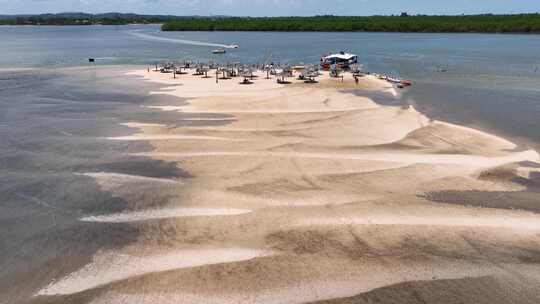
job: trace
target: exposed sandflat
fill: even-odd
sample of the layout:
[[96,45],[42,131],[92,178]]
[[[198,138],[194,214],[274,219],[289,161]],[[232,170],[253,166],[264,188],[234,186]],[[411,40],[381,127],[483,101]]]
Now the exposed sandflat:
[[309,113],[323,113],[344,112],[364,110],[366,108],[339,108],[335,109],[331,108],[327,109],[286,109],[282,110],[278,109],[270,109],[252,110],[236,109],[234,108],[226,110],[210,110],[212,111],[191,108],[184,106],[148,106],[148,108],[156,109],[160,109],[164,111],[176,111],[184,113],[190,113],[213,114],[217,113],[222,114],[234,114],[238,113],[257,114],[272,114]]
[[82,175],[94,178],[96,181],[104,190],[109,191],[113,190],[121,186],[131,183],[150,183],[166,185],[177,185],[182,182],[179,180],[164,178],[158,178],[135,175],[117,173],[105,172],[88,172],[79,174]]
[[207,208],[163,208],[159,209],[154,209],[132,212],[126,212],[106,215],[90,216],[81,218],[81,221],[92,222],[117,223],[135,222],[139,221],[154,220],[169,218],[182,217],[213,216],[221,216],[245,214],[251,212],[251,210],[245,209]]
[[182,121],[233,121],[236,119],[232,118],[207,118],[201,117],[199,118],[182,118]]
[[538,153],[532,150],[515,153],[511,155],[499,157],[489,157],[469,155],[451,155],[443,154],[439,155],[425,154],[416,154],[398,153],[392,154],[383,152],[379,153],[338,154],[324,153],[268,152],[223,152],[219,151],[213,152],[170,153],[165,152],[161,153],[160,152],[138,153],[133,155],[157,157],[181,158],[196,157],[219,156],[224,157],[228,156],[247,157],[251,156],[258,157],[308,158],[321,159],[352,160],[376,161],[387,162],[396,162],[408,164],[422,163],[429,164],[451,164],[468,166],[481,168],[484,167],[493,167],[509,163],[538,159]]
[[238,139],[222,137],[202,136],[189,135],[173,134],[151,134],[147,135],[141,134],[139,135],[135,135],[115,137],[109,137],[108,140],[131,141],[154,140],[207,140],[228,141],[239,141]]
[[166,127],[166,125],[160,124],[145,123],[133,122],[128,122],[127,123],[123,123],[119,124],[122,125],[133,128],[150,128],[154,127],[159,128]]
[[432,226],[464,227],[474,229],[493,228],[497,228],[538,231],[540,230],[540,217],[514,216],[503,215],[503,216],[492,215],[476,216],[442,216],[430,215],[430,217],[406,215],[382,215],[378,214],[364,217],[355,217],[345,216],[341,219],[337,217],[331,218],[311,218],[307,219],[298,226],[342,225],[379,225],[383,226],[388,225],[411,226]]
[[[109,140],[145,140],[154,150],[129,155],[173,163],[193,176],[181,181],[102,173],[87,174],[135,210],[82,218],[89,225],[117,225],[136,229],[138,236],[127,245],[97,254],[92,262],[43,288],[40,295],[65,294],[94,304],[137,303],[305,303],[322,300],[349,303],[345,299],[384,289],[380,303],[401,298],[399,291],[422,284],[428,294],[447,286],[462,286],[445,280],[464,280],[482,295],[506,289],[510,298],[494,299],[493,304],[522,303],[524,294],[531,299],[540,298],[540,267],[540,217],[535,213],[516,210],[467,207],[466,195],[459,203],[432,202],[426,194],[441,191],[468,192],[525,191],[537,176],[537,168],[523,163],[538,163],[540,158],[536,151],[516,149],[516,145],[507,139],[466,127],[432,120],[410,106],[384,106],[361,94],[371,90],[392,99],[400,94],[393,86],[372,76],[361,77],[358,86],[349,75],[343,82],[323,75],[317,85],[294,80],[287,86],[260,77],[251,86],[240,86],[237,79],[215,81],[184,74],[175,79],[169,74],[133,70],[142,80],[163,84],[159,103],[142,105],[156,118],[152,123],[126,122],[125,126],[137,129],[134,134],[115,137]],[[412,303],[460,304],[452,295],[436,301],[419,293]],[[178,116],[178,122],[198,122],[166,125],[159,115]],[[149,199],[149,206],[141,205],[141,198]],[[99,286],[103,288],[92,294],[88,290]],[[498,199],[492,194],[485,199]]]
[[220,248],[214,249],[187,250],[146,256],[137,256],[119,253],[107,252],[97,254],[92,263],[43,289],[37,295],[46,295],[71,294],[94,288],[109,283],[153,272],[165,271],[175,269],[230,262],[252,259],[261,256],[267,255],[268,253],[258,250],[239,248]]
[[301,304],[316,301],[347,297],[366,292],[382,286],[393,280],[397,283],[406,282],[410,280],[431,280],[434,275],[441,274],[440,279],[452,279],[485,275],[490,273],[475,269],[470,269],[465,272],[457,273],[456,269],[438,269],[434,271],[430,269],[416,269],[412,267],[403,273],[395,273],[390,276],[378,274],[376,269],[371,269],[373,275],[340,281],[326,280],[304,283],[293,287],[270,290],[262,290],[251,293],[227,293],[209,296],[200,294],[179,292],[175,293],[161,293],[149,294],[145,297],[127,294],[117,295],[113,293],[94,303],[131,303],[144,304],[157,303],[171,304],[175,303],[196,304],[202,303],[209,304],[256,304],[260,303],[279,304],[287,303],[294,304]]

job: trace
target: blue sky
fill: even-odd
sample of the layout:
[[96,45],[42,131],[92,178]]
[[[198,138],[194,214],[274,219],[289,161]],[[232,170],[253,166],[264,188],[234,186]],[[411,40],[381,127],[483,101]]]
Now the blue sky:
[[307,15],[324,14],[349,15],[397,14],[404,11],[414,14],[452,14],[540,12],[540,0],[0,0],[0,14],[35,13],[75,11],[81,11],[94,13],[114,11],[152,14],[197,15],[236,15],[265,16],[288,15]]

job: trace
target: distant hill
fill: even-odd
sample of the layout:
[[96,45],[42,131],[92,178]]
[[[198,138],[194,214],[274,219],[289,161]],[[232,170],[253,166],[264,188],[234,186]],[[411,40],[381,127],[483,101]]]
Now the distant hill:
[[113,12],[97,14],[91,14],[80,12],[65,12],[54,14],[40,14],[34,15],[30,14],[10,15],[0,15],[0,24],[39,25],[79,25],[102,24],[122,24],[145,23],[163,23],[173,21],[208,18],[227,18],[227,16],[186,16],[164,15],[149,15]]

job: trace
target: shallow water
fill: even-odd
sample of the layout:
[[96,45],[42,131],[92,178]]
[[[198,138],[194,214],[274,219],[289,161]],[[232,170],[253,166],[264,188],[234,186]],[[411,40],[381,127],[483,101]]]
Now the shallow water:
[[[139,105],[144,102],[159,102],[161,96],[149,96],[146,92],[160,88],[149,83],[137,82],[123,76],[125,70],[102,68],[98,70],[78,69],[1,72],[0,95],[0,190],[2,196],[0,203],[0,303],[22,303],[45,282],[88,263],[96,251],[125,245],[135,240],[138,233],[137,228],[118,225],[99,225],[78,221],[81,217],[118,212],[134,208],[123,199],[102,189],[93,177],[80,174],[87,172],[110,172],[122,176],[134,176],[148,180],[164,180],[190,178],[189,174],[177,168],[176,164],[125,155],[128,151],[148,151],[152,148],[143,142],[108,141],[105,136],[124,136],[137,130],[119,124],[134,118],[142,122],[151,120],[152,113]],[[165,195],[161,197],[140,197],[137,201],[159,207],[173,198]],[[165,112],[161,117],[175,124],[178,117],[169,117]]]
[[[270,33],[236,32],[159,32],[159,25],[130,25],[126,26],[78,26],[55,27],[9,26],[0,28],[0,38],[2,45],[0,52],[0,68],[11,68],[38,67],[43,68],[88,65],[88,57],[96,58],[96,65],[121,64],[152,64],[160,61],[189,59],[200,60],[259,62],[265,61],[317,63],[321,54],[331,51],[347,50],[358,54],[366,70],[390,74],[414,80],[415,85],[405,95],[404,99],[436,118],[475,126],[519,139],[521,144],[538,146],[540,140],[540,35],[389,33]],[[240,44],[240,49],[229,49],[226,55],[213,55],[210,51],[218,46]]]

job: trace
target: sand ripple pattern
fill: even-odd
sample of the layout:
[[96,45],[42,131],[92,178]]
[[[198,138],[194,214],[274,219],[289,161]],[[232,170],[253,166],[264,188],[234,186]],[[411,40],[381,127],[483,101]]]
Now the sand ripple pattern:
[[107,139],[111,140],[126,141],[131,141],[154,140],[203,140],[224,141],[243,141],[240,139],[236,139],[223,137],[203,136],[188,135],[172,134],[146,134],[148,135],[140,134],[125,136],[115,137],[108,137]]
[[484,266],[466,262],[443,261],[439,264],[422,265],[415,263],[391,268],[376,264],[367,264],[363,275],[352,276],[352,278],[339,280],[334,279],[320,280],[298,283],[293,286],[239,293],[224,293],[213,295],[191,293],[180,290],[174,293],[152,293],[132,295],[128,294],[117,294],[113,292],[93,302],[93,304],[116,303],[151,304],[151,303],[170,304],[180,303],[185,304],[256,304],[260,303],[271,304],[298,304],[349,297],[370,291],[374,289],[405,282],[439,279],[455,279],[469,277],[478,277],[495,273]]
[[397,162],[411,164],[442,164],[459,165],[475,167],[493,167],[508,163],[524,161],[537,161],[540,156],[536,151],[532,150],[515,153],[506,156],[492,157],[473,155],[447,154],[434,155],[434,154],[390,153],[386,152],[374,153],[341,154],[337,153],[314,153],[292,152],[269,152],[265,151],[255,152],[240,152],[226,151],[204,152],[193,152],[185,153],[163,152],[137,153],[133,155],[157,157],[177,157],[181,158],[214,156],[219,157],[229,156],[270,157],[303,158],[338,160],[357,160],[374,161]]
[[173,179],[149,177],[137,175],[123,174],[119,173],[103,172],[88,172],[86,173],[76,173],[79,175],[91,177],[98,183],[103,190],[108,191],[113,191],[127,184],[136,184],[140,183],[149,184],[163,185],[168,186],[173,186],[182,184],[182,181]]
[[371,215],[364,217],[348,217],[348,216],[329,218],[310,218],[302,221],[296,227],[303,227],[326,225],[378,225],[382,226],[395,225],[410,226],[449,227],[486,228],[493,228],[510,229],[530,231],[540,231],[540,217],[527,214],[513,215],[478,215],[474,216],[466,215],[449,215],[444,216],[436,215],[422,216],[400,215]]
[[184,113],[196,113],[219,114],[237,113],[248,114],[286,114],[319,113],[349,112],[352,111],[361,111],[367,109],[364,107],[354,107],[338,108],[334,108],[304,109],[259,109],[261,110],[253,109],[252,110],[246,109],[215,110],[190,109],[184,106],[144,106],[152,109],[160,109],[164,111],[176,111]]
[[253,211],[246,209],[216,208],[164,208],[162,209],[155,209],[142,211],[115,213],[115,214],[91,216],[81,218],[80,221],[91,222],[114,223],[124,223],[171,218],[189,217],[212,216],[226,216],[246,214]]
[[[136,228],[140,235],[126,246],[97,252],[90,263],[43,288],[37,295],[69,295],[68,300],[82,299],[91,303],[170,304],[305,303],[353,296],[398,283],[436,280],[477,278],[500,279],[505,277],[524,286],[538,286],[538,252],[535,247],[540,241],[540,215],[523,211],[461,206],[428,201],[428,193],[476,191],[521,191],[515,177],[536,178],[535,168],[517,169],[523,161],[538,162],[540,156],[535,150],[517,151],[512,143],[495,136],[463,127],[433,121],[396,99],[397,107],[378,104],[369,98],[338,89],[348,84],[322,75],[318,85],[294,84],[284,87],[260,76],[252,86],[239,86],[237,81],[215,81],[187,74],[178,79],[166,74],[143,71],[138,76],[172,86],[153,94],[167,94],[186,99],[185,103],[167,103],[142,107],[184,113],[219,114],[242,113],[233,119],[228,115],[178,114],[178,121],[227,121],[223,123],[174,125],[170,128],[160,124],[159,114],[171,121],[175,113],[164,114],[160,111],[144,111],[157,117],[154,124],[131,122],[123,125],[141,129],[134,135],[108,138],[112,140],[150,140],[155,149],[151,152],[127,154],[174,163],[191,174],[182,187],[177,180],[110,173],[86,173],[104,188],[125,199],[135,211],[82,217],[80,221],[101,223],[86,226]],[[367,75],[356,84],[349,75],[350,87],[385,92],[387,97],[400,94],[390,85]],[[512,285],[496,282],[500,289],[509,291]],[[73,294],[105,286],[97,293]],[[238,134],[250,136],[239,145]],[[441,291],[427,287],[427,295]],[[536,277],[529,281],[525,268]],[[401,299],[401,289],[391,297]],[[421,289],[417,302],[424,301]]]
[[38,295],[63,295],[76,293],[98,287],[106,284],[149,273],[214,264],[248,260],[259,257],[271,254],[265,251],[252,249],[240,248],[219,248],[217,249],[209,249],[187,250],[144,256],[136,256],[114,252],[99,253],[94,257],[93,261],[74,273],[72,273],[38,292]]

